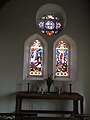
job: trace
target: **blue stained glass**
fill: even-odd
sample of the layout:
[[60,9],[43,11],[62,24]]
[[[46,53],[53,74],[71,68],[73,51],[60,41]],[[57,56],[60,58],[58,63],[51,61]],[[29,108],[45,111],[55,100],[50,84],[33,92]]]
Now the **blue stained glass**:
[[68,60],[69,54],[69,48],[67,47],[65,42],[64,41],[60,41],[59,45],[56,47],[56,76],[68,76],[69,75],[68,71],[69,67],[68,69],[69,58]]
[[55,25],[52,21],[48,21],[45,23],[45,27],[48,29],[52,29],[50,30],[54,29]]
[[42,30],[44,27],[44,22],[42,21],[39,23],[39,26]]
[[59,29],[61,26],[60,22],[56,22],[56,29]]
[[41,28],[41,32],[47,34],[48,35],[52,35],[56,34],[60,31],[62,30],[62,25],[58,17],[57,17],[53,15],[48,14],[50,15],[45,15],[40,18],[39,25],[38,23],[40,30]]
[[42,75],[43,59],[43,47],[42,47],[40,42],[37,40],[35,40],[33,44],[30,48],[30,64],[29,75],[35,75],[39,76]]
[[59,55],[60,53],[56,48],[56,54]]

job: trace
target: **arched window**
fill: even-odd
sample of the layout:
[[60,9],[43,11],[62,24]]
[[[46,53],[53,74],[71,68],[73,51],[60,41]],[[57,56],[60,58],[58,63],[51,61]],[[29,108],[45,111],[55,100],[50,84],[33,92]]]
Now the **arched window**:
[[57,50],[55,50],[56,54],[55,52],[56,62],[55,75],[56,76],[61,76],[59,77],[65,76],[63,77],[68,76],[69,76],[69,57],[70,59],[69,52],[70,50],[68,45],[63,41],[60,41],[56,47],[55,49]]
[[44,53],[47,53],[48,49],[46,41],[44,38],[37,34],[35,34],[33,35],[26,40],[24,44],[24,59],[23,74],[23,79],[28,80],[44,80],[45,77],[46,79],[47,73],[47,54]]
[[48,35],[52,35],[50,36],[55,35],[56,35],[65,28],[66,22],[66,16],[63,8],[62,7],[55,4],[53,4],[49,3],[51,4],[46,4],[40,7],[37,12],[36,17],[36,23],[39,28],[41,32],[42,33]]
[[77,65],[76,60],[76,45],[73,39],[70,37],[66,35],[62,35],[64,36],[59,37],[55,42],[53,46],[53,76],[55,80],[59,80],[63,81],[74,80],[76,77],[76,69]]
[[29,54],[29,72],[28,70],[29,74],[29,75],[34,76],[32,75],[38,76],[42,76],[43,72],[43,61],[44,63],[43,58],[43,45],[40,44],[42,43],[38,40],[35,40],[31,46],[30,45]]

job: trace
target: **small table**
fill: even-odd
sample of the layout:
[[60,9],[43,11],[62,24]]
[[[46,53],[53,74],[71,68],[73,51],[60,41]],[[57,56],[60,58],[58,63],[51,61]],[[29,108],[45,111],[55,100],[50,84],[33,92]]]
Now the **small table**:
[[[71,111],[75,114],[79,114],[79,108],[80,110],[80,114],[83,114],[83,96],[78,93],[70,93],[72,94],[68,93],[64,93],[60,94],[54,92],[48,93],[42,93],[44,94],[39,93],[29,92],[30,93],[26,92],[18,92],[16,95],[16,113],[22,113],[23,111],[22,109],[21,111],[22,104],[22,100],[25,99],[39,99],[44,100],[42,99],[53,100],[72,100],[73,102],[73,111]],[[31,110],[35,113],[36,111],[36,113],[41,112],[42,113],[43,112],[47,112],[45,111],[39,110],[41,111],[38,110],[34,111],[36,110]],[[48,112],[52,112],[53,114],[53,111],[46,111]],[[24,110],[24,111],[28,112],[25,110]],[[80,101],[80,106],[79,104]],[[56,113],[58,112],[57,110]],[[65,112],[64,110],[63,113]],[[68,111],[67,112],[68,114]]]

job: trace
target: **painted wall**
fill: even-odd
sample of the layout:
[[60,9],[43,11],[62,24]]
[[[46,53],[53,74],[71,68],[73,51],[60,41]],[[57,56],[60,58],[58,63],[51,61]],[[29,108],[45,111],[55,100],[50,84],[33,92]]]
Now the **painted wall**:
[[[85,98],[84,105],[85,113],[90,113],[90,92],[89,94],[90,86],[89,88],[90,81],[90,77],[89,73],[90,69],[90,62],[89,64],[90,58],[90,53],[89,55],[90,47],[90,32],[89,28],[90,24],[89,5],[89,1],[83,0],[73,0],[75,1],[70,0],[66,1],[67,0],[56,0],[58,1],[52,0],[45,0],[47,1],[39,0],[40,1],[33,0],[31,3],[30,0],[17,0],[13,1],[11,0],[11,1],[0,13],[0,112],[14,112],[15,110],[15,98],[16,92],[22,90],[26,90],[27,84],[26,86],[27,81],[23,81],[22,79],[23,75],[23,56],[24,44],[25,40],[33,34],[36,33],[40,34],[48,41],[49,46],[49,50],[52,49],[53,42],[60,36],[64,34],[68,35],[74,39],[77,45],[77,67],[78,65],[77,72],[77,78],[76,80],[72,82],[73,86],[73,90],[74,92],[78,92],[84,96]],[[40,7],[47,3],[54,3],[60,5],[65,10],[67,18],[67,23],[65,29],[59,34],[55,36],[51,37],[44,35],[42,35],[38,29],[36,25],[35,20],[36,13],[39,8]],[[68,82],[63,82],[64,90],[68,92]],[[48,70],[52,69],[52,63],[49,61],[53,60],[50,57],[48,63],[50,63],[49,66]],[[48,100],[47,102],[43,101],[42,106],[46,107],[45,106],[44,104],[49,105],[49,104]],[[54,108],[59,109],[58,107],[58,103],[55,103],[57,107],[53,105],[49,106]],[[30,100],[26,105],[27,106],[28,103],[33,109],[33,100],[30,104]],[[57,82],[56,81],[55,85],[59,84],[60,85],[63,83]],[[42,108],[39,103],[39,108]],[[49,54],[53,54],[49,51]],[[34,83],[34,87],[36,83]],[[60,107],[62,108],[62,106],[59,106]]]

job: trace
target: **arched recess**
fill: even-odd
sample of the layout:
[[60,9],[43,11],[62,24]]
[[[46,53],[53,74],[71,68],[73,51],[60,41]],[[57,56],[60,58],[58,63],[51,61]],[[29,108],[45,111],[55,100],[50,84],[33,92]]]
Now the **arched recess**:
[[[31,36],[25,41],[24,46],[24,58],[23,73],[23,80],[44,80],[47,76],[47,60],[48,46],[46,41],[43,37],[36,33],[37,34],[35,34]],[[29,65],[30,61],[29,57],[30,59],[30,49],[33,44],[35,41],[36,40],[37,40],[41,43],[43,50],[43,56],[42,65],[43,63],[42,70],[42,75],[30,75],[29,73],[29,68],[30,70]]]
[[[53,76],[54,80],[67,81],[71,81],[76,79],[77,75],[76,73],[77,69],[77,58],[76,45],[75,41],[70,37],[68,35],[64,35],[60,37],[55,41],[55,42],[53,46]],[[68,75],[64,75],[58,76],[56,74],[56,48],[60,42],[61,41],[63,41],[68,47]]]
[[41,6],[38,10],[36,14],[36,23],[39,28],[42,34],[43,33],[47,35],[55,35],[64,29],[66,25],[66,20],[67,22],[66,17],[66,15],[64,9],[60,6],[56,4],[51,3],[45,4]]

